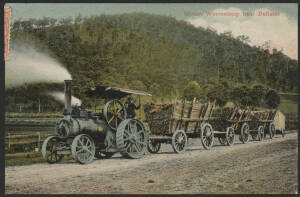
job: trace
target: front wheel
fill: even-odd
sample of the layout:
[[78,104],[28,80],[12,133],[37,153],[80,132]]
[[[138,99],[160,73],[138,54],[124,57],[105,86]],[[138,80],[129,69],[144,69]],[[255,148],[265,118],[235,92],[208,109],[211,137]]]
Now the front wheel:
[[53,164],[58,162],[62,159],[64,155],[58,155],[57,152],[57,148],[60,142],[59,138],[56,136],[50,136],[46,138],[42,145],[42,155],[43,157],[48,163]]

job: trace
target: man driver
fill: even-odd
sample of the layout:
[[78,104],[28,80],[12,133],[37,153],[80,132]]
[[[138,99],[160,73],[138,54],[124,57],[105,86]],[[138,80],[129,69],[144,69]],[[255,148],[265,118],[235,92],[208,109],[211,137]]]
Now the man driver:
[[135,110],[138,110],[139,109],[141,105],[140,98],[139,99],[139,104],[140,105],[136,106],[132,97],[129,97],[125,103],[125,106],[127,114],[127,118],[135,118],[136,115]]

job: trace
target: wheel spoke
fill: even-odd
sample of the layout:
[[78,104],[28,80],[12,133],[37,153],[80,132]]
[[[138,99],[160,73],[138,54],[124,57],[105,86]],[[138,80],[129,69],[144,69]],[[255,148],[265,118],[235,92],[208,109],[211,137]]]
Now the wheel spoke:
[[109,119],[108,123],[110,123],[114,118],[114,116],[113,116]]
[[81,145],[82,147],[84,145],[82,141],[81,140],[80,138],[78,141]]
[[128,138],[123,138],[124,141],[127,141],[131,139],[131,137],[126,137]]
[[124,131],[124,135],[127,137],[129,137],[129,135],[130,135],[128,130],[125,129]]
[[91,156],[92,154],[92,152],[88,149],[85,150],[89,153],[90,153]]
[[135,120],[133,124],[131,124],[131,127],[132,133],[136,133],[137,128],[136,127],[136,123]]
[[134,145],[136,144],[132,143],[130,144],[131,150],[131,152],[135,152],[134,151],[135,146]]
[[113,111],[115,114],[116,110],[116,101],[114,99],[113,104],[113,109],[114,109]]
[[91,144],[89,139],[87,139],[86,146],[90,146]]
[[76,151],[76,153],[82,153],[83,151],[83,149],[79,149],[81,150]]
[[136,142],[134,145],[136,148],[137,152],[140,152],[142,149],[143,148],[139,149],[139,147]]

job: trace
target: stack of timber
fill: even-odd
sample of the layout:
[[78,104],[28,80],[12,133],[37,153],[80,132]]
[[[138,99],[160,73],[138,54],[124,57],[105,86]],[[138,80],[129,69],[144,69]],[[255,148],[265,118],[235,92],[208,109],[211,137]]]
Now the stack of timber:
[[193,102],[183,101],[177,101],[171,104],[152,104],[154,103],[144,105],[144,110],[146,118],[146,122],[148,123],[151,133],[154,134],[166,135],[174,133],[177,130],[181,129],[188,133],[189,132],[193,132],[200,127],[201,122],[208,120],[211,116],[215,103],[207,102],[203,102],[195,100]]
[[273,121],[274,117],[276,113],[276,110],[260,110],[258,111],[250,111],[251,121],[270,122]]
[[212,126],[214,130],[221,131],[225,131],[227,127],[231,124],[232,121],[238,121],[240,117],[243,112],[242,110],[235,108],[215,108],[213,111],[211,121],[209,122]]
[[260,125],[263,125],[272,122],[274,123],[276,127],[280,128],[284,128],[282,121],[284,118],[282,113],[277,110],[257,110],[241,109],[236,107],[234,108],[216,108],[213,112],[212,117],[210,122],[215,130],[223,131],[229,126],[233,126],[234,124],[238,124],[237,125],[236,129],[239,129],[242,124],[246,122],[252,126],[256,127]]

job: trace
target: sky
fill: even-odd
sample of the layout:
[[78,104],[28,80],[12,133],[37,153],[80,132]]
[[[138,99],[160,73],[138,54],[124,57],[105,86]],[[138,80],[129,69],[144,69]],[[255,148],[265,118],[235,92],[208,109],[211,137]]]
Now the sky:
[[12,20],[21,19],[50,17],[55,18],[74,17],[79,15],[83,16],[87,16],[105,14],[118,14],[125,13],[140,12],[172,16],[179,20],[184,20],[197,27],[200,26],[207,28],[213,28],[219,33],[226,31],[231,31],[233,36],[246,35],[250,38],[249,44],[253,46],[261,46],[265,41],[270,41],[270,48],[277,48],[290,57],[294,59],[298,59],[298,3],[154,3],[92,3],[61,3],[57,4],[53,3],[11,3],[6,5],[12,7]]

